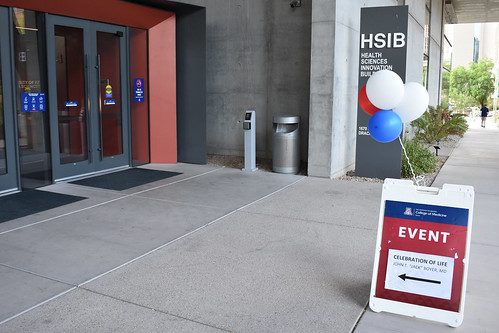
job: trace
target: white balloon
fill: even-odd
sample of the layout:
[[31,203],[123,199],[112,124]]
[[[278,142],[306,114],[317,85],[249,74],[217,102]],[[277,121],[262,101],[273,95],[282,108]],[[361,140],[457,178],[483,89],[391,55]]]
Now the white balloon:
[[381,109],[388,110],[392,109],[399,104],[404,95],[404,84],[399,75],[392,71],[388,70],[381,70],[374,73],[368,80],[366,86],[366,93],[370,102],[377,107]]
[[427,91],[424,86],[418,83],[414,82],[409,82],[405,84],[404,95],[401,102],[392,110],[398,114],[401,119],[403,123],[407,123],[420,117],[426,110],[428,106],[429,100],[429,96]]

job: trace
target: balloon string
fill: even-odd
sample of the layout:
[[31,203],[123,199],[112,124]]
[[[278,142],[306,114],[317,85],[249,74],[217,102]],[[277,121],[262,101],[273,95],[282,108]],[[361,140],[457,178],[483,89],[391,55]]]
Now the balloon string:
[[399,141],[403,150],[405,156],[409,165],[410,169],[412,173],[414,182],[416,186],[426,186],[425,181],[424,175],[421,175],[416,177],[416,175],[411,164],[405,148],[403,144],[402,140],[399,135]]

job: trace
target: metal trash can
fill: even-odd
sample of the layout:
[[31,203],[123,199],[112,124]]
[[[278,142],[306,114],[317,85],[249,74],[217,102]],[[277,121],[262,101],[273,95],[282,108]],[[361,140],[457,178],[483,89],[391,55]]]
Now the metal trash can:
[[285,115],[273,116],[273,171],[279,173],[295,174],[298,173],[300,165],[300,154],[299,150],[300,146],[300,135],[299,131],[300,123],[300,116]]

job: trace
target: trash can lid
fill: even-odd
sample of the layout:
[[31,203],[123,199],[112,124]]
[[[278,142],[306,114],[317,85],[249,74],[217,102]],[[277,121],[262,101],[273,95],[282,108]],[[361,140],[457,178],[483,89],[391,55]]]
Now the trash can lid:
[[273,121],[274,123],[285,124],[289,124],[300,123],[300,116],[288,115],[275,115],[277,116],[273,116]]

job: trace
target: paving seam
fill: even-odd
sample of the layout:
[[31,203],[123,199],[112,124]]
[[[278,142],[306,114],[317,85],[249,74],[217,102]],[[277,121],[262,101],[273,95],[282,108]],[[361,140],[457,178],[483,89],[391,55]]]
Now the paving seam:
[[28,312],[46,304],[53,300],[62,296],[68,293],[78,289],[95,294],[115,300],[121,302],[140,307],[145,309],[150,310],[164,314],[184,320],[195,323],[222,331],[227,332],[231,332],[231,331],[205,323],[174,314],[140,304],[118,298],[105,294],[101,293],[85,288],[81,288],[77,286],[74,286],[69,289],[62,292],[50,298],[23,311],[0,322],[0,326],[7,322],[19,317]]
[[[498,248],[499,246],[497,244],[493,244],[480,242],[474,242],[472,239],[471,244],[474,245],[488,247],[494,248]],[[472,250],[470,247],[470,252],[472,252]],[[471,254],[472,256],[472,253]]]
[[42,278],[56,282],[70,286],[75,287],[77,286],[73,283],[68,282],[60,280],[56,278],[44,275],[27,270],[17,267],[9,265],[4,263],[0,263],[0,267],[1,266],[17,271],[19,271],[25,273]]
[[271,217],[275,217],[300,221],[333,226],[342,227],[359,230],[373,231],[377,231],[377,224],[375,227],[371,228],[364,227],[360,227],[344,224],[337,224],[321,221],[296,217],[286,216],[274,214],[257,212],[245,211],[240,212],[243,213],[253,215],[259,215]]
[[350,333],[354,333],[363,316],[367,310],[369,305],[369,300],[368,300],[365,305],[362,312],[360,313],[351,330],[350,329]]
[[153,198],[145,196],[139,195],[134,195],[138,198],[156,201],[166,203],[170,203],[182,205],[187,206],[197,207],[204,208],[220,210],[228,210],[221,207],[205,205],[198,204],[186,202],[187,201],[178,201],[165,199],[157,198]]
[[164,314],[184,320],[195,323],[212,328],[220,330],[226,332],[232,332],[232,331],[225,329],[209,324],[205,323],[185,317],[171,313],[158,309],[141,304],[130,301],[116,297],[103,293],[99,292],[86,288],[81,287],[77,289],[85,291],[108,298],[121,302],[125,303],[156,312]]
[[148,191],[168,186],[185,181],[200,177],[222,169],[224,168],[212,170],[198,175],[193,176],[170,183],[161,185],[150,189],[144,190],[134,193],[133,193],[97,204],[87,207],[70,212],[60,215],[56,216],[40,221],[28,224],[23,226],[0,232],[0,235],[6,234],[15,231],[23,229],[40,224],[44,223],[63,217],[91,209],[105,205],[116,201],[134,196]]

